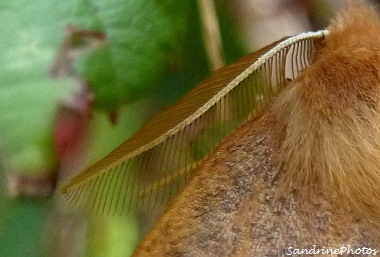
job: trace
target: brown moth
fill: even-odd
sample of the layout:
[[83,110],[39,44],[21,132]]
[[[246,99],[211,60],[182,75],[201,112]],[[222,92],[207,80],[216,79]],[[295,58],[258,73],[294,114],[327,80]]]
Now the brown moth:
[[315,254],[365,256],[376,254],[380,247],[379,235],[380,217],[380,22],[373,8],[351,3],[347,11],[339,15],[325,31],[307,33],[281,40],[218,71],[170,108],[155,118],[144,128],[105,158],[70,181],[62,190],[66,197],[75,204],[86,205],[97,212],[112,213],[151,207],[155,204],[166,201],[192,173],[191,177],[137,249],[134,256],[279,256]]

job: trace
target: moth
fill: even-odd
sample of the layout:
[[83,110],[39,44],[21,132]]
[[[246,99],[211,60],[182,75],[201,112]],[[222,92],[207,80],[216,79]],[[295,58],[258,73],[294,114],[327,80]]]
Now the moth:
[[347,10],[339,15],[326,30],[306,33],[280,40],[217,71],[171,107],[156,117],[136,134],[103,159],[68,182],[61,190],[66,198],[75,205],[86,206],[96,212],[113,214],[143,208],[150,208],[167,201],[183,187],[137,249],[134,256],[285,256],[295,254],[307,254],[301,249],[310,249],[335,256],[334,250],[346,248],[345,254],[367,255],[363,249],[380,249],[379,233],[380,211],[380,20],[372,7],[352,2]]

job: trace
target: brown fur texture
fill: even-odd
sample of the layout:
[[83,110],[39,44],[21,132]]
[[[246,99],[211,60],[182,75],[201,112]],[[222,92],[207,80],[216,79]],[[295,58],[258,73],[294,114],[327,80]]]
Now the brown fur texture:
[[[337,18],[329,28],[330,33],[321,44],[316,54],[315,62],[298,76],[275,101],[271,109],[258,120],[251,120],[226,139],[201,166],[146,237],[133,256],[285,256],[289,248],[310,248],[314,245],[318,248],[337,248],[349,245],[353,248],[368,247],[380,250],[380,244],[377,227],[380,223],[380,98],[380,24],[374,10],[353,4],[348,11]],[[367,256],[365,253],[350,256]],[[332,254],[323,256],[337,256]]]
[[348,211],[352,211],[360,218],[365,217],[380,228],[380,69],[380,23],[374,10],[361,8],[356,4],[352,4],[348,11],[337,18],[329,28],[330,34],[324,41],[312,66],[304,71],[294,82],[293,87],[282,95],[274,107],[284,131],[279,158],[282,171],[280,184],[284,192],[295,189],[300,190],[300,194],[307,197],[317,194],[322,194],[331,200],[336,208],[342,208]]

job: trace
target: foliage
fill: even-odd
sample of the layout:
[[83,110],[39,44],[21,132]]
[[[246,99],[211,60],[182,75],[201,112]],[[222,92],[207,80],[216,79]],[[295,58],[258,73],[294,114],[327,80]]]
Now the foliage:
[[[115,0],[105,1],[91,0],[45,1],[41,0],[21,1],[6,0],[0,3],[0,20],[3,25],[0,43],[0,103],[1,183],[0,201],[3,205],[0,209],[0,255],[12,257],[27,256],[61,256],[66,252],[72,256],[127,256],[133,249],[138,237],[136,217],[108,217],[101,220],[63,210],[58,194],[49,199],[35,199],[30,195],[19,198],[9,198],[9,176],[32,178],[39,178],[47,174],[55,175],[59,171],[58,177],[63,179],[102,157],[136,131],[149,116],[175,101],[210,72],[203,44],[199,16],[195,1],[155,0]],[[49,72],[64,40],[64,27],[69,24],[104,34],[106,39],[106,45],[81,54],[75,57],[72,76],[50,77]],[[85,139],[80,148],[80,155],[74,150],[62,159],[55,150],[55,129],[61,118],[60,113],[68,107],[78,118],[74,122],[90,122],[81,135]],[[221,10],[223,29],[222,34],[226,48],[226,60],[232,60],[243,54],[233,35],[234,31],[226,12]],[[94,95],[94,107],[90,116],[83,115],[75,103],[84,85],[88,85]],[[69,233],[70,242],[63,245],[64,233]],[[111,124],[110,117],[116,113],[116,125]],[[18,243],[23,241],[23,247],[13,247]],[[80,225],[69,228],[71,223]],[[88,225],[88,229],[80,230]]]

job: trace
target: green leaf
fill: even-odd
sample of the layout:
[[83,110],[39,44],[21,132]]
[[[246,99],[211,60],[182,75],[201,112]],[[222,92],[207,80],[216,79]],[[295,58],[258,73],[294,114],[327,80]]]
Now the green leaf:
[[0,72],[0,107],[3,115],[0,119],[0,134],[5,150],[10,158],[8,163],[11,169],[22,170],[32,170],[51,169],[54,164],[54,157],[51,150],[54,115],[57,105],[63,94],[70,94],[74,86],[70,81],[56,81],[48,79],[49,70],[63,37],[63,28],[68,24],[75,24],[91,30],[103,31],[107,38],[108,46],[86,56],[78,61],[79,72],[91,85],[95,92],[97,105],[110,111],[119,109],[121,105],[132,102],[150,91],[158,82],[163,71],[180,46],[181,38],[187,24],[187,15],[190,1],[183,1],[180,6],[175,0],[157,1],[144,0],[140,1],[113,0],[109,1],[49,1],[34,0],[30,1],[1,1],[0,21],[7,26],[2,26],[2,38],[0,42],[0,63],[2,68]]
[[17,172],[49,172],[54,168],[55,162],[55,158],[52,144],[53,140],[52,136],[55,116],[58,107],[62,100],[70,98],[70,96],[74,91],[76,83],[72,80],[54,80],[42,78],[38,80],[21,81],[10,86],[0,87],[0,108],[3,112],[0,116],[0,133],[4,149],[7,156],[5,163],[8,169]]
[[106,35],[108,46],[84,57],[77,62],[77,67],[81,75],[88,80],[96,94],[96,102],[98,106],[107,110],[117,110],[121,105],[135,101],[145,94],[149,93],[152,88],[159,85],[158,81],[161,77],[169,62],[177,53],[183,39],[185,27],[188,21],[189,5],[190,1],[186,0],[179,5],[177,1],[171,0],[162,1],[140,0],[129,1],[121,0],[100,1],[94,0],[89,2],[96,10],[96,16],[102,27],[102,32]]
[[[44,173],[49,172],[55,167],[55,158],[52,146],[52,135],[56,110],[61,100],[68,99],[73,95],[77,82],[66,79],[54,80],[49,78],[49,69],[55,54],[56,49],[62,35],[59,31],[60,23],[54,19],[53,13],[49,13],[46,4],[38,4],[40,1],[3,1],[0,8],[0,22],[7,25],[2,26],[0,45],[0,64],[2,68],[0,72],[0,138],[5,155],[5,165],[8,170],[19,172],[34,173]],[[45,7],[46,11],[41,12]]]

